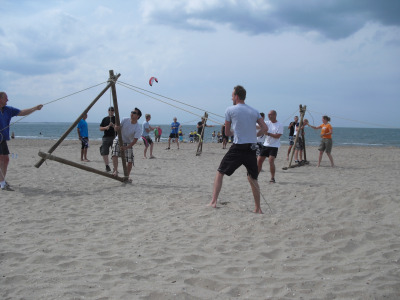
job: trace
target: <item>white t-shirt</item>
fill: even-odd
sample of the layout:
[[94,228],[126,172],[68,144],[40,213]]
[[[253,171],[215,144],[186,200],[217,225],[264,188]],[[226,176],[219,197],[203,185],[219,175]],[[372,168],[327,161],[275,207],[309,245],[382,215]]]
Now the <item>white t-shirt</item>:
[[[278,121],[274,123],[272,123],[269,119],[266,123],[268,127],[268,133],[275,134],[283,134],[284,129],[282,124]],[[270,136],[266,136],[265,143],[264,141],[264,146],[279,148],[280,146],[280,138],[274,138]]]
[[[259,143],[263,144],[265,141],[266,135],[264,134],[260,136],[257,136],[257,143]],[[258,129],[256,132],[256,135],[260,130],[262,129]]]
[[121,132],[123,143],[129,144],[130,143],[136,138],[141,138],[141,134],[142,132],[141,127],[139,123],[133,124],[131,123],[131,119],[129,118],[124,118],[121,122]]
[[142,125],[142,136],[149,136],[149,132],[151,131],[147,132],[146,129],[150,129],[150,126],[148,121],[145,121]]
[[236,144],[257,143],[256,130],[256,124],[257,120],[261,118],[260,113],[255,109],[251,107],[246,104],[236,104],[238,105],[231,106],[226,109],[225,116],[225,121],[231,122],[231,126],[234,132],[234,139],[233,143]]

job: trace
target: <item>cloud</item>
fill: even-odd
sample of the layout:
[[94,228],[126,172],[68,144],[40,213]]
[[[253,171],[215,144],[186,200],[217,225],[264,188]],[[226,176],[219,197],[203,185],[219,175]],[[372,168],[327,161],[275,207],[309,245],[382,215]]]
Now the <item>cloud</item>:
[[84,46],[87,35],[82,31],[83,23],[70,15],[58,10],[48,10],[36,15],[32,15],[27,17],[18,24],[14,24],[14,26],[8,26],[4,31],[4,38],[0,43],[2,50],[2,55],[0,59],[0,69],[4,71],[12,72],[25,75],[37,75],[65,71],[67,65],[70,69],[74,61],[74,57],[85,52]]
[[217,24],[227,25],[236,31],[254,34],[272,34],[296,30],[302,32],[316,32],[326,38],[335,40],[348,37],[362,28],[368,23],[373,22],[388,26],[400,26],[400,21],[397,14],[400,9],[400,2],[395,0],[380,1],[368,0],[363,1],[341,0],[334,0],[318,1],[314,0],[300,1],[285,0],[273,1],[262,0],[242,1],[229,0],[207,1],[192,1],[180,0],[167,3],[161,0],[152,0],[144,5],[143,10],[145,19],[151,22],[186,30],[212,31],[216,29]]

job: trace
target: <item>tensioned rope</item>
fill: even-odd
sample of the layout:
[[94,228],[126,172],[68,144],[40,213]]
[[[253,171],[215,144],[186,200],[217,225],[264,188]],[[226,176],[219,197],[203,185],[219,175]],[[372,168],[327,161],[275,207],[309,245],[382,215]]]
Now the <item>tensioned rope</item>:
[[[102,85],[108,82],[103,82],[98,84],[97,84],[87,88],[81,90],[70,94],[56,99],[50,101],[43,104],[43,106],[47,105],[54,102],[59,101],[61,100],[69,97],[87,90],[91,89],[100,85]],[[3,137],[2,133],[1,132],[13,125],[19,122],[25,118],[29,116],[29,115],[22,117],[16,121],[11,123],[7,126],[1,129],[0,130],[0,141],[2,141]]]
[[[369,122],[362,121],[346,118],[332,115],[328,115],[332,118],[335,118],[349,121],[353,122],[358,123],[375,126],[387,128],[391,128],[392,129],[393,127],[385,125]],[[316,113],[318,114],[325,115],[325,113],[323,113],[311,110],[307,110],[310,112]],[[396,129],[400,129],[398,128],[393,128]],[[311,113],[310,114],[312,117]]]
[[[198,110],[205,111],[209,114],[211,114],[221,118],[225,118],[224,117],[215,113],[213,113],[207,110],[188,104],[185,103],[181,101],[152,92],[142,88],[137,87],[127,83],[120,81],[116,83],[124,87],[132,90],[138,93],[158,101],[176,108],[196,116],[203,117],[202,115],[199,115],[190,111],[162,100],[148,94],[152,94],[178,103]],[[222,125],[224,124],[211,118],[207,119],[218,124]]]

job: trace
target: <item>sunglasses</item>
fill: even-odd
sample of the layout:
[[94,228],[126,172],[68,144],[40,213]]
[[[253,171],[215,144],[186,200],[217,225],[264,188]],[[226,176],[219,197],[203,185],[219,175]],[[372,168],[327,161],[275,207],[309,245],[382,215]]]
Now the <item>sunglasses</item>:
[[137,114],[137,112],[135,111],[131,111],[131,114]]

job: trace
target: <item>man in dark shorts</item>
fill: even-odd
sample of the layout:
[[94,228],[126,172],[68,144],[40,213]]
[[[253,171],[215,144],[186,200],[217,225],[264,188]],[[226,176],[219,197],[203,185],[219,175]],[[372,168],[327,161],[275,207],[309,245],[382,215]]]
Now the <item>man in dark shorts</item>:
[[106,172],[111,172],[111,169],[109,165],[109,153],[110,149],[112,146],[115,136],[114,123],[115,125],[114,107],[109,107],[108,112],[108,116],[104,118],[103,119],[100,125],[100,131],[101,131],[105,132],[102,138],[102,144],[100,148],[100,154],[102,155],[106,168]]
[[10,140],[9,131],[10,122],[12,117],[17,116],[26,116],[34,112],[34,111],[41,110],[43,106],[41,104],[31,108],[22,110],[9,106],[7,106],[8,98],[7,94],[4,92],[0,92],[0,186],[1,190],[9,191],[13,191],[9,184],[5,181],[8,166],[9,162],[9,149],[7,144],[7,140]]
[[268,119],[269,119],[266,123],[268,127],[268,133],[266,134],[266,138],[262,146],[258,160],[258,169],[260,173],[263,163],[267,157],[269,164],[270,168],[271,177],[269,183],[275,183],[275,160],[277,156],[278,150],[280,146],[280,138],[283,133],[283,126],[277,119],[277,113],[275,110],[271,110],[268,114]]
[[142,139],[144,143],[145,147],[144,152],[144,156],[143,158],[147,159],[146,152],[147,154],[147,150],[150,146],[150,159],[154,159],[156,157],[154,156],[153,155],[153,148],[154,144],[149,134],[150,134],[150,131],[152,131],[157,128],[150,126],[149,122],[151,118],[151,115],[149,114],[145,114],[145,118],[146,120],[142,125]]
[[88,125],[86,121],[88,115],[85,113],[79,122],[77,127],[77,131],[79,138],[81,142],[81,161],[88,162],[90,162],[87,157],[87,151],[89,146],[89,142]]
[[294,121],[290,123],[288,127],[289,131],[289,146],[287,154],[287,160],[289,160],[289,156],[292,148],[294,144],[294,134],[295,128],[298,124],[298,116],[295,116],[294,119]]
[[176,117],[174,117],[173,120],[174,122],[171,123],[171,131],[168,142],[168,147],[165,149],[167,150],[171,149],[170,148],[171,139],[175,139],[176,144],[177,142],[178,151],[179,149],[179,139],[178,132],[179,134],[180,123],[178,122]]
[[[257,110],[245,104],[246,91],[243,87],[238,85],[233,89],[232,96],[233,106],[228,107],[225,113],[225,128],[226,136],[234,136],[233,144],[223,158],[216,173],[213,190],[213,196],[212,200],[209,204],[209,206],[216,208],[218,196],[221,190],[224,175],[231,175],[242,165],[246,166],[248,180],[250,184],[255,202],[255,213],[262,213],[260,202],[260,191],[258,183],[258,172],[256,152],[257,135],[261,135],[267,132],[268,128],[260,114]],[[261,129],[256,134],[256,123],[258,123]]]

